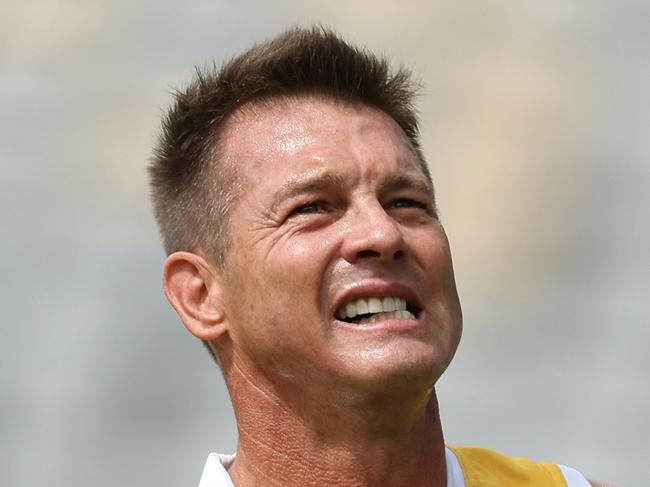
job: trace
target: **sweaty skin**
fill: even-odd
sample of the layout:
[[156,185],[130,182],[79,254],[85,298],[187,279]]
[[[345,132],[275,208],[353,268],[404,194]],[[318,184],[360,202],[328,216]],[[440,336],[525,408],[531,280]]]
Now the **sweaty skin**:
[[[233,118],[224,133],[222,152],[242,177],[242,194],[231,216],[232,252],[221,280],[226,333],[211,342],[220,358],[236,412],[240,436],[237,459],[229,472],[237,485],[340,485],[357,486],[380,485],[444,485],[444,445],[433,384],[449,364],[461,334],[461,312],[455,285],[448,241],[436,213],[432,187],[419,167],[413,149],[399,126],[383,112],[364,105],[347,105],[314,97],[249,107]],[[346,322],[336,312],[355,300],[372,297],[399,297],[408,302],[414,318],[386,318],[370,324]]]

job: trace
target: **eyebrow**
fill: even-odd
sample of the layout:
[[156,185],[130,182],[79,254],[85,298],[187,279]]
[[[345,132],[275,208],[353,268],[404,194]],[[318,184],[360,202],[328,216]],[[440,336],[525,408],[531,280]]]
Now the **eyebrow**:
[[435,200],[434,190],[430,181],[424,177],[417,177],[410,174],[394,174],[388,176],[380,183],[379,188],[381,192],[395,191],[407,189],[421,192],[428,195],[433,203]]

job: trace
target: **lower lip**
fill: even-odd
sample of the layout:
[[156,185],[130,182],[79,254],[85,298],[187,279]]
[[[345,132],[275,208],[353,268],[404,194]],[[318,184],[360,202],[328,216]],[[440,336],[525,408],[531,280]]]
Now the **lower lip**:
[[351,330],[362,332],[384,331],[395,332],[408,332],[421,328],[422,316],[421,314],[417,319],[394,319],[386,320],[370,323],[350,323],[336,319],[335,322],[337,326]]

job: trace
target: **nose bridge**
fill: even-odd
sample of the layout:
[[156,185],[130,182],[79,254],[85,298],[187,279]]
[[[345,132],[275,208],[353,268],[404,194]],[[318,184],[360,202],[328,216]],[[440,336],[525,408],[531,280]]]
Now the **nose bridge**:
[[343,246],[343,253],[346,260],[352,262],[362,258],[379,258],[385,260],[397,259],[402,255],[404,242],[401,228],[397,221],[391,216],[375,197],[366,197],[351,209],[348,222],[349,226]]

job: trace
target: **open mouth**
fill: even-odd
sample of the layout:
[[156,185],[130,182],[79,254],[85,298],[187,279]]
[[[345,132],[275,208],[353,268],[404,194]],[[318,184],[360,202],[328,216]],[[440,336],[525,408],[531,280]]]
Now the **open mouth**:
[[416,306],[408,302],[405,298],[394,296],[386,297],[369,297],[356,299],[349,302],[337,310],[336,317],[342,321],[359,324],[372,323],[387,320],[411,320],[416,319],[421,310]]

